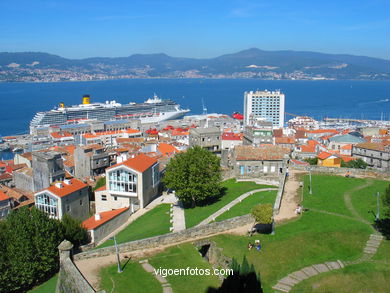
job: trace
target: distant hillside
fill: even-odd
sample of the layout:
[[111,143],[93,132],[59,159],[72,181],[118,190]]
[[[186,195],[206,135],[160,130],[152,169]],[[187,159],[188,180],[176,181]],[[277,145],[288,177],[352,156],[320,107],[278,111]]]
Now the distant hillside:
[[149,78],[153,77],[172,78],[249,78],[272,79],[347,79],[390,80],[390,61],[376,58],[339,54],[328,54],[312,52],[288,51],[266,51],[253,48],[232,54],[223,55],[215,58],[206,59],[184,58],[171,57],[165,54],[137,54],[126,57],[109,58],[99,57],[76,60],[63,58],[59,56],[43,53],[32,52],[10,53],[0,53],[0,81],[51,81],[74,80],[93,80],[119,78]]

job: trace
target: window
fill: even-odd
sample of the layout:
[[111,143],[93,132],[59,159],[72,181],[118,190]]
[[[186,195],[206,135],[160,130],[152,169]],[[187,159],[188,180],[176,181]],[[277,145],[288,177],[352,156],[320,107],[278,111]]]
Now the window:
[[117,196],[113,196],[114,200],[117,201]]
[[152,167],[152,183],[153,187],[159,183],[160,179],[159,169],[159,165],[157,164]]
[[71,211],[71,209],[70,205],[67,205],[66,207],[66,211],[69,212]]
[[83,203],[82,200],[80,200],[80,204],[82,207]]
[[101,198],[102,201],[107,201],[107,196],[106,195],[102,195]]
[[126,192],[136,192],[137,178],[136,174],[134,174],[126,170],[122,169],[121,170],[117,170],[115,171],[109,172],[108,176],[109,186],[109,190],[113,191]]
[[36,196],[35,201],[36,201],[35,206],[40,210],[46,213],[51,217],[58,218],[58,208],[57,210],[58,203],[57,199],[52,196],[48,194],[40,194]]

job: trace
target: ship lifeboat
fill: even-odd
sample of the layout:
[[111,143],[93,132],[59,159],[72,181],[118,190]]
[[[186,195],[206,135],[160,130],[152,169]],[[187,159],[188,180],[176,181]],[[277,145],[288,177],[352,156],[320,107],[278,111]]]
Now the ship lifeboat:
[[233,118],[239,120],[243,120],[244,116],[240,113],[238,112],[234,112],[232,116]]

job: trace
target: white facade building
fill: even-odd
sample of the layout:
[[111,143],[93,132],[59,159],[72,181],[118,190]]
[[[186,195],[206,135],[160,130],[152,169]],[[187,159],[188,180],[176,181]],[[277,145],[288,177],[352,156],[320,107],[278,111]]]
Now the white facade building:
[[272,91],[264,90],[266,91],[249,91],[244,93],[244,125],[253,125],[253,122],[257,120],[263,120],[268,121],[272,123],[274,127],[282,128],[284,125],[285,103],[285,95],[278,90]]

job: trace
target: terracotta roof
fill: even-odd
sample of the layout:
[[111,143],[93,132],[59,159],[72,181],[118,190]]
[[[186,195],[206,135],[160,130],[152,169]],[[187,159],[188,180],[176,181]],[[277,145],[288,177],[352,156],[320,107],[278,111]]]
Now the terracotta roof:
[[174,146],[166,143],[160,143],[158,146],[158,151],[163,154],[174,154],[179,152]]
[[275,137],[275,144],[293,144],[295,143],[295,139],[291,137]]
[[283,129],[274,129],[273,132],[274,137],[279,137],[283,136]]
[[240,141],[242,140],[242,136],[241,134],[237,134],[232,132],[226,132],[222,134],[222,140],[235,140]]
[[355,147],[367,149],[381,151],[385,151],[385,148],[383,144],[379,143],[370,143],[366,142],[368,143],[362,143],[355,145]]
[[32,192],[30,192],[15,188],[11,188],[7,186],[3,185],[0,185],[0,190],[10,197],[18,201],[23,197],[25,197],[29,199],[33,199],[34,197]]
[[24,153],[20,154],[20,155],[30,161],[32,161],[32,152],[28,152]]
[[295,164],[298,165],[309,165],[309,163],[308,162],[292,159],[290,161]]
[[85,133],[87,134],[83,134],[83,137],[87,139],[92,138],[98,138],[98,136],[90,133]]
[[137,143],[137,142],[139,143],[144,142],[145,139],[142,137],[138,137],[136,138],[116,138],[116,142],[119,144],[126,143]]
[[26,166],[26,167],[16,170],[15,172],[20,173],[22,173],[28,176],[32,177],[33,175],[33,169]]
[[65,156],[63,162],[64,165],[68,167],[74,167],[75,165],[74,160],[74,156],[70,155],[72,156]]
[[51,136],[56,139],[59,139],[67,137],[72,137],[74,136],[70,133],[66,131],[62,132],[54,132],[50,133]]
[[106,190],[106,184],[104,184],[104,185],[95,190],[95,192],[99,191],[103,191]]
[[105,212],[101,212],[100,215],[101,219],[99,220],[95,220],[95,215],[91,217],[84,221],[83,221],[82,225],[88,230],[92,230],[98,227],[116,217],[130,208],[127,207],[119,209]]
[[354,160],[356,159],[350,156],[342,155],[340,156],[342,160],[346,163],[350,161]]
[[318,154],[318,158],[322,160],[324,160],[330,157],[331,156],[339,157],[337,156],[339,155],[329,153],[327,152],[320,152],[322,153]]
[[189,135],[189,131],[182,131],[172,130],[171,135],[174,136],[187,136]]
[[301,129],[297,129],[299,130],[296,130],[295,137],[297,139],[304,138],[308,137],[306,135],[306,131]]
[[11,174],[7,173],[4,173],[0,175],[0,180],[12,180],[12,178],[13,178]]
[[300,146],[301,150],[301,152],[310,153],[315,153],[316,151],[316,145],[320,144],[318,142],[313,140],[309,140],[307,143],[307,145],[302,145]]
[[0,191],[0,201],[8,200],[11,198],[7,195],[2,191]]
[[261,160],[282,160],[287,153],[287,156],[290,152],[290,149],[275,145],[260,145],[259,147],[255,147],[247,145],[243,146],[236,146],[235,149],[236,156],[236,160],[254,161]]
[[70,179],[71,183],[69,185],[62,182],[62,188],[59,188],[55,185],[53,185],[45,189],[56,195],[60,197],[63,197],[68,195],[74,192],[84,188],[88,186],[88,185],[79,180],[75,178]]
[[352,148],[352,144],[348,144],[343,146],[342,145],[341,149],[346,150],[351,150]]
[[136,129],[129,128],[127,129],[123,132],[130,134],[142,133],[140,131]]
[[119,166],[124,165],[134,170],[138,171],[142,173],[143,172],[152,166],[156,163],[157,163],[157,160],[148,156],[144,154],[140,154],[134,158],[129,159],[121,163],[112,166],[106,169],[110,169]]

